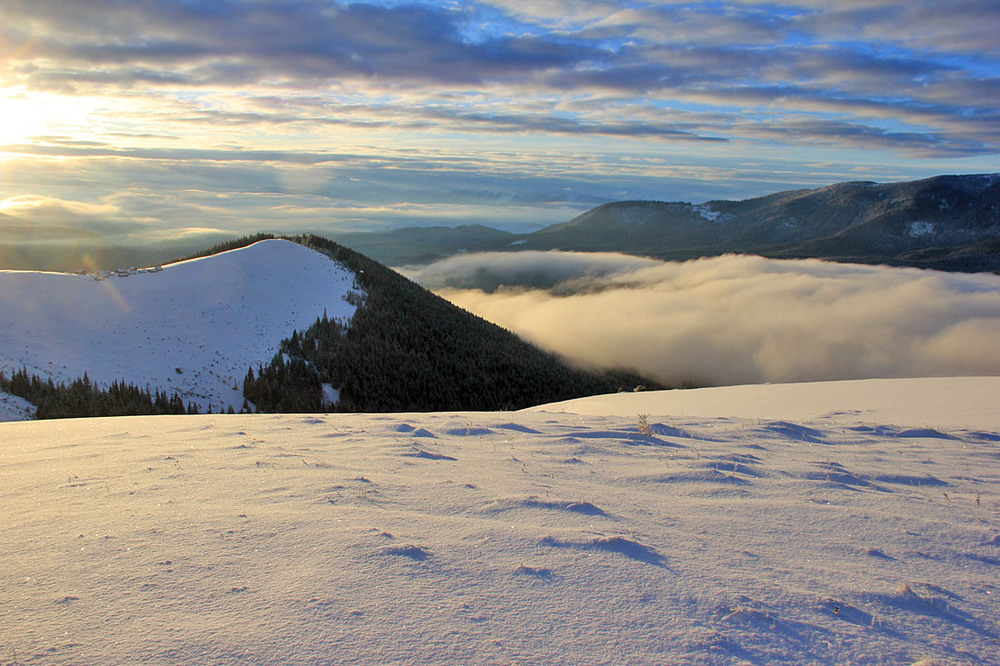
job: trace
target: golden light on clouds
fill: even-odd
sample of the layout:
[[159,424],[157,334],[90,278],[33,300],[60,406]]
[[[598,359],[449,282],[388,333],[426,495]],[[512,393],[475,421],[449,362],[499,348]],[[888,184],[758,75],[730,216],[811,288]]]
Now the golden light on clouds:
[[[968,0],[952,7],[943,23],[932,0],[886,0],[840,5],[804,0],[773,2],[688,3],[651,0],[489,0],[408,2],[358,3],[336,0],[256,0],[252,2],[159,2],[6,0],[0,4],[0,201],[28,195],[89,205],[122,200],[115,222],[154,233],[205,225],[235,235],[265,230],[338,232],[431,224],[483,224],[521,233],[570,219],[600,203],[619,200],[691,201],[734,200],[852,180],[898,182],[948,173],[994,173],[1000,148],[995,98],[1000,69],[995,26],[1000,16],[996,0]],[[105,217],[74,215],[108,244],[120,244],[123,227],[107,227]]]
[[12,147],[35,140],[44,139],[83,141],[93,139],[98,128],[109,125],[110,119],[105,116],[107,103],[95,97],[62,95],[48,92],[28,91],[23,86],[0,88],[0,155],[4,146]]

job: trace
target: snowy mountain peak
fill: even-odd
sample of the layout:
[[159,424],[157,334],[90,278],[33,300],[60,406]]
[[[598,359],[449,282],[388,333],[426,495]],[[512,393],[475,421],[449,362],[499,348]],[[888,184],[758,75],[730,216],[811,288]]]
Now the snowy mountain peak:
[[345,299],[354,286],[355,274],[322,254],[287,240],[264,240],[243,248],[167,265],[158,271],[124,271],[102,276],[0,270],[0,369],[9,373],[24,366],[29,372],[66,382],[87,373],[92,382],[106,384],[119,380],[180,396],[203,410],[239,409],[243,403],[242,384],[248,368],[271,361],[281,341],[324,315],[348,322],[356,308]]

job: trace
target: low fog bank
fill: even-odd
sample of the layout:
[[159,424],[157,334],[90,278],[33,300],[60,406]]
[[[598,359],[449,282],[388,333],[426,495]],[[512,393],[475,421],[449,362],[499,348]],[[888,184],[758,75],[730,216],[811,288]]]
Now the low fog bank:
[[609,279],[646,268],[654,268],[664,265],[661,261],[617,253],[594,253],[547,251],[522,251],[518,252],[492,252],[457,255],[429,265],[401,270],[409,277],[428,289],[436,291],[445,289],[474,290],[490,293],[515,288],[522,291],[526,289],[542,289],[558,295],[572,295],[600,288]]
[[920,376],[1000,375],[1000,277],[992,274],[956,274],[910,269],[828,263],[815,260],[775,260],[749,256],[725,256],[678,263],[667,263],[623,255],[552,252],[466,254],[405,272],[413,279],[456,304],[541,345],[583,363],[633,368],[669,385],[706,385]]

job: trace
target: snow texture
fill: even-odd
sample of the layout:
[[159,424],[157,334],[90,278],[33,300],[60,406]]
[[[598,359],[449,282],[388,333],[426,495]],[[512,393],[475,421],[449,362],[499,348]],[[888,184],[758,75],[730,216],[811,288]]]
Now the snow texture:
[[356,308],[344,299],[356,277],[348,269],[317,252],[287,240],[265,240],[237,250],[165,266],[161,270],[124,272],[120,275],[103,276],[0,270],[0,368],[9,373],[25,366],[30,372],[68,382],[87,373],[90,380],[107,385],[116,379],[181,396],[204,410],[222,411],[231,405],[239,411],[243,403],[242,386],[248,368],[267,363],[278,352],[280,341],[305,328],[324,315],[348,322]]
[[36,410],[34,405],[19,397],[0,391],[0,422],[7,421],[13,421],[30,420],[34,418]]
[[1000,377],[737,387],[600,397],[512,413],[160,416],[0,424],[0,586],[0,662],[21,664],[614,663],[1000,663],[1000,411]]
[[933,236],[937,232],[934,223],[926,221],[915,221],[908,224],[906,230],[907,235],[914,238],[920,238]]
[[720,223],[725,221],[723,214],[719,211],[714,211],[709,203],[691,205],[692,211],[704,219],[713,222]]

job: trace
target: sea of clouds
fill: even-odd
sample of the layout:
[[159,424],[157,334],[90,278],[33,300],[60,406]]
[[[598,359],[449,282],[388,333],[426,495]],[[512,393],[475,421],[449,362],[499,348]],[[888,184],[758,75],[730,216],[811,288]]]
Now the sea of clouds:
[[456,304],[568,358],[585,364],[634,368],[667,385],[714,385],[888,377],[1000,375],[1000,276],[989,274],[958,274],[912,269],[730,255],[683,262],[666,262],[612,253],[518,252],[461,255],[404,271],[408,276]]

